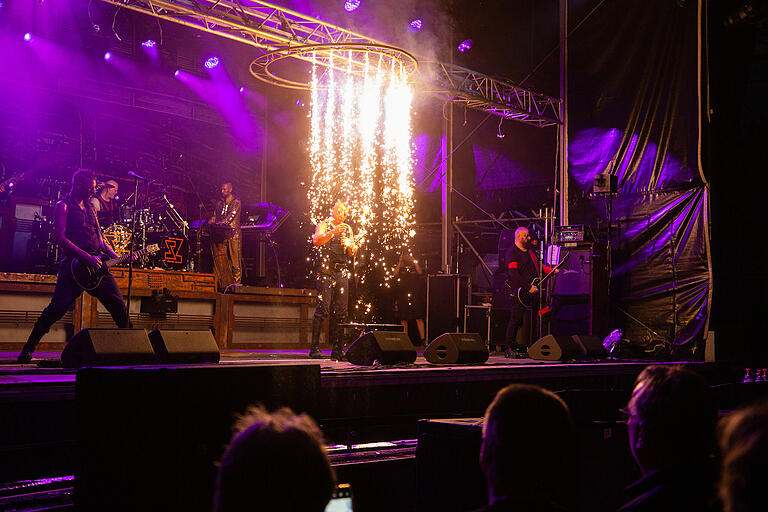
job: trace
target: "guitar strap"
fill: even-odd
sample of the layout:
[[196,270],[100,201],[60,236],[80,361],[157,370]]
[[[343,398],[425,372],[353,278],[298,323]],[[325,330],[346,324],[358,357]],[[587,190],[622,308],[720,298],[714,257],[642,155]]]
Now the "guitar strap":
[[527,251],[532,260],[534,264],[534,267],[538,273],[539,268],[538,265],[538,261],[534,254],[531,250],[529,250]]
[[97,231],[99,235],[100,239],[104,244],[108,243],[104,236],[99,222],[97,213],[93,204],[89,201],[87,201],[88,209],[93,216],[97,227]]

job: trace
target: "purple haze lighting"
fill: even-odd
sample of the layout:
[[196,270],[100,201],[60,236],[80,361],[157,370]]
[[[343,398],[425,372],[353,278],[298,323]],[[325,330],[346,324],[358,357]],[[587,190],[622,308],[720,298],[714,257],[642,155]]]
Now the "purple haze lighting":
[[25,42],[30,42],[32,39],[32,34],[28,32],[24,34],[23,38]]
[[352,12],[356,10],[360,5],[361,1],[359,0],[346,0],[344,3],[344,9],[348,12]]
[[104,54],[104,60],[107,61],[111,61],[113,56],[111,52],[110,53],[109,51]]
[[242,95],[245,91],[245,87],[243,86],[239,88],[239,91]]
[[423,28],[423,23],[422,19],[414,19],[414,20],[410,22],[407,29],[408,33],[415,33],[419,31]]
[[181,71],[177,69],[174,73],[174,77],[179,78],[181,73]]
[[473,44],[473,40],[471,39],[466,39],[460,43],[457,48],[459,52],[464,52],[468,51],[472,48]]
[[220,62],[218,57],[214,56],[209,58],[204,62],[204,67],[208,69],[212,69],[218,66]]
[[142,46],[146,48],[155,48],[157,44],[154,40],[150,39],[146,40],[147,41],[142,42]]

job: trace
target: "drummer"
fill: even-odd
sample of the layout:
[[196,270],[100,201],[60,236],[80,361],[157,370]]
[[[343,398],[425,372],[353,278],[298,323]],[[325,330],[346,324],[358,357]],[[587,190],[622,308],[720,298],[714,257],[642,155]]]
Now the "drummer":
[[115,180],[109,179],[100,184],[96,194],[90,198],[90,202],[96,212],[100,224],[103,229],[108,227],[115,223],[120,221],[120,210],[117,204],[118,183]]

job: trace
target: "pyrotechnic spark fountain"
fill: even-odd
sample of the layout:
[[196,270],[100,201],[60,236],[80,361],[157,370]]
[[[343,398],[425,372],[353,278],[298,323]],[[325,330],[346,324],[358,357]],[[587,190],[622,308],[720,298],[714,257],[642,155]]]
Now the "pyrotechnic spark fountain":
[[383,271],[384,285],[389,286],[398,253],[410,251],[410,242],[414,235],[411,123],[410,119],[412,94],[401,62],[380,55],[372,60],[365,54],[363,72],[352,73],[352,51],[332,53],[330,65],[321,69],[312,55],[309,157],[312,173],[312,181],[308,191],[312,222],[316,224],[326,218],[335,200],[342,199],[349,207],[348,223],[356,228],[356,236],[360,238],[362,267],[360,271],[362,280],[370,269],[379,268]]

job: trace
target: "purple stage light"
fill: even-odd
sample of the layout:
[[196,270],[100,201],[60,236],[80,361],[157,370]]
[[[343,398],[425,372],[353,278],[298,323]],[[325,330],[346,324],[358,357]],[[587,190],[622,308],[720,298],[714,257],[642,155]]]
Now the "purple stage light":
[[419,31],[423,28],[423,23],[422,19],[414,19],[414,20],[410,22],[407,29],[408,33],[415,33]]
[[208,69],[212,69],[218,66],[220,62],[218,57],[214,56],[209,58],[204,62],[204,67]]
[[352,12],[356,10],[360,5],[361,1],[359,0],[346,0],[344,3],[344,9],[348,12]]
[[154,40],[150,39],[146,40],[147,41],[142,42],[142,46],[146,48],[155,48],[157,44]]
[[468,51],[472,48],[473,44],[473,40],[471,39],[466,39],[460,43],[457,48],[459,52],[464,52]]
[[32,34],[28,32],[24,34],[23,38],[25,42],[30,42],[32,39]]
[[108,51],[104,55],[104,60],[107,61],[111,61],[113,57],[112,53]]
[[244,86],[239,88],[239,91],[242,95],[245,92],[245,88]]

